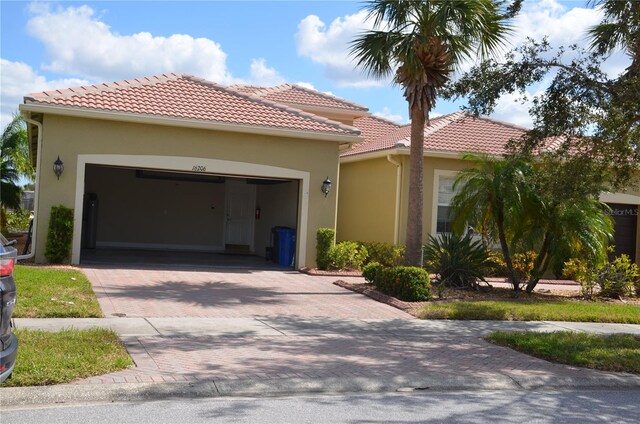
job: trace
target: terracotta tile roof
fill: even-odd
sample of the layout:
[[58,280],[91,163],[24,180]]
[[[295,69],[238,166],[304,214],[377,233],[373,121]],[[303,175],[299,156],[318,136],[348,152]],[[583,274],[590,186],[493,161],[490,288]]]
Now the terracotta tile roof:
[[211,82],[185,74],[166,74],[117,82],[59,90],[35,93],[25,97],[25,103],[31,104],[50,105],[87,110],[94,110],[118,112],[201,121],[249,126],[305,131],[330,134],[356,136],[360,133],[356,128],[265,99],[241,93]]
[[[425,128],[424,135],[424,151],[451,153],[482,153],[494,155],[500,155],[505,153],[505,145],[509,140],[520,138],[527,130],[509,123],[482,116],[476,118],[463,112],[458,112],[432,119],[430,126]],[[345,157],[367,153],[392,149],[397,147],[409,149],[410,145],[410,124],[386,134],[372,141],[357,144],[340,156]]]
[[361,135],[366,142],[372,141],[401,127],[401,125],[389,120],[375,116],[367,116],[354,119],[354,126],[358,128],[361,132]]
[[331,108],[349,111],[366,112],[368,108],[353,102],[334,96],[293,84],[284,84],[274,87],[260,87],[248,85],[236,85],[229,87],[237,91],[280,103]]

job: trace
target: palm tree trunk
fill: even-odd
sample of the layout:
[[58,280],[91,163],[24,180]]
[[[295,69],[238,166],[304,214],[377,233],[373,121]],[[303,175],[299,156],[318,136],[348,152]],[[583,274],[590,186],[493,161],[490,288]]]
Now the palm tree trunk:
[[408,265],[413,266],[422,266],[422,244],[423,222],[423,196],[424,140],[424,131],[425,123],[428,119],[428,114],[415,103],[411,107],[411,131],[410,164],[409,186],[408,213],[406,233],[406,249],[405,260]]
[[515,292],[518,293],[520,288],[518,279],[514,270],[508,244],[506,238],[504,226],[504,206],[502,202],[498,202],[496,213],[496,225],[498,230],[498,234],[501,247],[504,259],[508,269],[510,279],[512,283]]
[[526,290],[527,293],[531,293],[539,281],[541,276],[546,270],[545,264],[548,266],[549,261],[547,261],[548,253],[550,249],[552,240],[552,236],[548,230],[545,232],[545,236],[541,248],[534,262],[532,273],[527,285]]

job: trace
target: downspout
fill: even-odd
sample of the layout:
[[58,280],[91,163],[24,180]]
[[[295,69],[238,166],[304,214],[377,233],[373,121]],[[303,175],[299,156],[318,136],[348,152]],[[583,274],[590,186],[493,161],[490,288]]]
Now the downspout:
[[390,163],[396,166],[396,186],[395,209],[394,236],[394,244],[399,244],[399,232],[400,210],[401,201],[402,171],[402,167],[401,163],[396,160],[392,158],[392,155],[388,154],[387,159]]
[[32,228],[31,247],[30,253],[16,257],[19,260],[24,260],[33,258],[35,256],[37,228],[38,212],[39,185],[42,151],[42,123],[31,119],[26,116],[26,114],[22,114],[25,122],[36,126],[38,130],[37,138],[36,163],[35,185],[34,190],[34,215]]

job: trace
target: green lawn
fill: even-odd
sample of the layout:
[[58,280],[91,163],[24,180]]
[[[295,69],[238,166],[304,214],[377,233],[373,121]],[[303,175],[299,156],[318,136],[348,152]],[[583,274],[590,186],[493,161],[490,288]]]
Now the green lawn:
[[488,341],[553,362],[608,371],[614,371],[640,374],[640,336],[624,334],[602,335],[568,332],[541,333],[529,332],[495,332],[485,337]]
[[640,324],[640,305],[624,305],[593,302],[513,300],[515,301],[465,301],[428,304],[418,311],[417,316],[422,319],[490,320],[539,321],[547,320],[552,321],[566,321]]
[[17,286],[17,302],[13,317],[36,317],[40,318],[55,317],[103,317],[102,313],[90,283],[82,272],[75,270],[66,270],[25,266],[16,266],[14,274]]
[[114,331],[103,329],[93,329],[91,330],[65,330],[58,332],[50,332],[37,330],[16,330],[15,333],[19,341],[19,346],[17,358],[12,378],[4,382],[1,386],[29,386],[48,385],[66,383],[79,378],[84,378],[103,374],[123,369],[132,366],[133,362]]

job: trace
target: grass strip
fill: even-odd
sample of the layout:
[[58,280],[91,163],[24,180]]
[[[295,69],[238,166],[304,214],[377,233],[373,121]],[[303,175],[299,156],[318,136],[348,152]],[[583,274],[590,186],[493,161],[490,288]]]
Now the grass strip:
[[600,335],[571,332],[538,333],[534,332],[499,332],[490,333],[485,339],[491,342],[543,359],[564,364],[601,370],[640,374],[640,336],[627,334]]
[[13,317],[46,318],[77,317],[103,317],[102,313],[90,283],[84,274],[77,270],[66,270],[25,266],[16,266],[14,273],[17,286],[17,303],[13,313]]
[[19,341],[18,353],[12,378],[5,381],[1,386],[37,386],[58,384],[70,382],[76,379],[100,375],[133,366],[133,362],[120,340],[115,332],[105,329],[78,330],[68,329],[57,332],[50,332],[39,330],[16,330],[15,333]]
[[565,301],[545,301],[515,300],[513,301],[462,301],[446,303],[432,303],[425,306],[418,312],[417,316],[422,319],[489,320],[536,321],[563,321],[640,324],[640,305],[623,305],[603,303],[592,303]]

